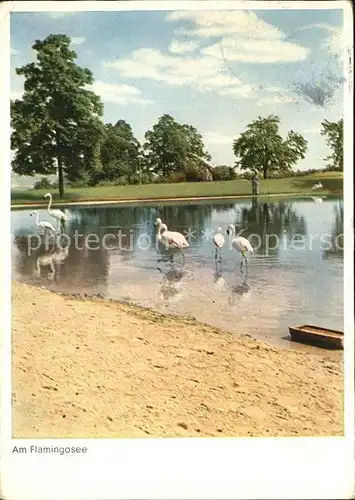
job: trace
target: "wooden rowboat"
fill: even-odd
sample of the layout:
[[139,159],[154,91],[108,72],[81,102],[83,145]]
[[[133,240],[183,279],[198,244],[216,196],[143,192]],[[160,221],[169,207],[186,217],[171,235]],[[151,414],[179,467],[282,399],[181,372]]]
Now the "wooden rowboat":
[[344,333],[341,331],[328,329],[312,325],[306,325],[295,326],[289,327],[290,336],[293,341],[304,343],[330,349],[344,349]]

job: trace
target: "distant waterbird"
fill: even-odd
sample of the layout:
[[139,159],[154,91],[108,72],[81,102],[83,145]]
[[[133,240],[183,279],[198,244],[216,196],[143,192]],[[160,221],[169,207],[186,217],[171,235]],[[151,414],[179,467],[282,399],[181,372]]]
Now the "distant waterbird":
[[48,194],[44,195],[44,199],[50,198],[49,199],[49,203],[47,209],[48,213],[57,220],[57,226],[59,226],[59,223],[63,223],[68,220],[68,216],[62,211],[60,209],[56,209],[52,210],[51,208],[52,202],[52,196],[50,193],[46,193]]
[[[253,253],[253,248],[249,241],[245,238],[235,233],[235,228],[233,224],[229,225],[227,231],[226,231],[228,235],[232,237],[232,246],[239,252],[240,252],[244,259],[247,265],[247,260],[246,253]],[[241,268],[242,266],[243,260],[242,262],[241,260]]]

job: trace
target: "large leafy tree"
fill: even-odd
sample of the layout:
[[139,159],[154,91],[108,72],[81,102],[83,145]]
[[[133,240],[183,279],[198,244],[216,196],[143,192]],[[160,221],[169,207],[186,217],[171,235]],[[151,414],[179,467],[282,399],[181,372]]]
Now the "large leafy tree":
[[70,47],[70,38],[63,34],[50,35],[43,40],[36,40],[32,47],[37,53],[37,61],[16,69],[17,74],[25,77],[23,98],[11,102],[11,123],[13,130],[11,138],[11,146],[15,153],[12,165],[13,171],[21,175],[48,174],[58,173],[59,195],[63,198],[64,190],[64,175],[70,182],[84,176],[86,172],[100,167],[99,148],[103,133],[103,124],[101,119],[103,107],[99,97],[88,88],[93,82],[92,73],[86,68],[80,67],[75,61],[77,55]]
[[125,177],[128,182],[132,182],[133,178],[137,176],[141,165],[141,145],[134,135],[131,127],[125,120],[119,120],[115,125],[109,124],[105,124],[105,136],[101,144],[100,151],[100,157],[102,166],[102,170],[96,173],[96,180],[102,179],[107,180],[114,180],[120,177]]
[[284,140],[279,132],[280,119],[277,116],[271,115],[265,118],[260,117],[248,125],[246,131],[241,134],[233,143],[233,151],[237,158],[237,165],[243,170],[260,172],[265,180],[273,172],[289,172],[299,159],[304,158],[307,150],[307,141],[299,134],[291,130]]
[[150,170],[161,177],[166,177],[174,173],[178,173],[188,171],[190,176],[192,171],[204,169],[203,160],[210,160],[209,154],[205,151],[202,137],[193,126],[176,122],[170,115],[164,114],[159,119],[152,129],[147,131],[145,135],[146,141],[144,145],[145,160]]
[[332,151],[331,155],[324,159],[329,161],[327,167],[339,170],[343,170],[343,119],[341,119],[337,122],[329,122],[328,120],[324,120],[321,125],[322,125],[321,135],[326,137],[326,143]]

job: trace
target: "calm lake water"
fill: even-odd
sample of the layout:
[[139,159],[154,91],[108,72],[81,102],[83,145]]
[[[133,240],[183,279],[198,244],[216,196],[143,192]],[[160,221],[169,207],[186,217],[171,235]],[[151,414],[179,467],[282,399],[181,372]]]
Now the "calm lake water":
[[[59,243],[64,248],[53,251],[52,245],[39,244],[36,236],[31,237],[29,246],[27,234],[36,235],[35,217],[30,217],[30,210],[12,211],[12,277],[60,292],[96,294],[115,299],[123,299],[167,313],[192,316],[201,321],[224,329],[232,333],[245,333],[278,345],[306,348],[288,341],[288,325],[310,323],[330,328],[343,329],[343,255],[342,251],[343,205],[340,199],[326,199],[320,204],[311,199],[290,199],[273,203],[248,200],[228,202],[156,205],[83,206],[64,209],[69,218],[64,235]],[[154,222],[160,216],[170,229],[187,233],[190,245],[185,254],[185,265],[180,254],[174,255],[174,263],[170,263],[165,248],[156,248]],[[254,254],[248,257],[248,266],[240,269],[241,256],[230,245],[225,230],[230,223],[244,229],[243,236],[249,238],[255,249]],[[218,226],[222,227],[226,240],[220,262],[216,262],[211,236]],[[46,210],[39,210],[39,219],[55,223]],[[89,244],[84,240],[91,234]]]

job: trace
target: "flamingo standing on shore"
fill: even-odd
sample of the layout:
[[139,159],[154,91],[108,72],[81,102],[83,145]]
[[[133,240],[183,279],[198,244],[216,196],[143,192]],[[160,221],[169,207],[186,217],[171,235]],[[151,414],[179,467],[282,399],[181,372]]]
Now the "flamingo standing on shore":
[[[233,225],[229,225],[227,230],[227,234],[233,237],[232,241],[232,245],[236,250],[240,252],[244,259],[247,265],[247,258],[245,254],[249,252],[249,253],[253,253],[253,248],[249,241],[245,238],[235,234],[235,228]],[[241,261],[241,269],[242,267],[243,261]]]
[[68,221],[68,217],[64,212],[59,209],[55,209],[53,210],[51,209],[52,201],[52,196],[50,193],[46,193],[48,194],[44,195],[44,199],[49,198],[49,203],[47,209],[48,213],[57,220],[57,227],[59,227],[59,223],[63,223],[62,224],[66,221]]
[[[157,239],[165,245],[168,250],[175,249],[179,249],[181,252],[183,257],[183,261],[185,261],[185,257],[183,249],[189,247],[189,245],[185,237],[182,233],[174,231],[169,231],[166,224],[164,224],[160,218],[157,218],[154,225],[157,230]],[[170,260],[173,261],[173,255],[171,252],[170,256]]]

